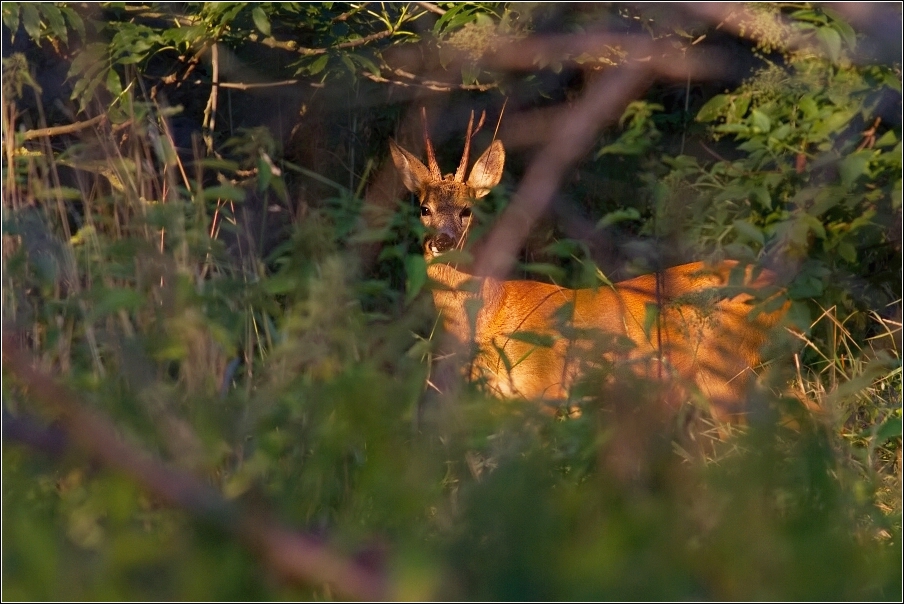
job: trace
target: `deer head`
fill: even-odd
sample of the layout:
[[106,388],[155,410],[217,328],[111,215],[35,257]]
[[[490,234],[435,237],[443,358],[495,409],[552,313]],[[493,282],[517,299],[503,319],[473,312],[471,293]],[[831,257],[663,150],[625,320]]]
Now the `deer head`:
[[428,163],[427,167],[412,154],[390,140],[391,155],[407,189],[419,197],[421,222],[429,229],[429,234],[424,245],[424,253],[428,260],[440,255],[452,249],[460,249],[464,243],[470,225],[473,201],[487,195],[500,181],[504,164],[505,154],[502,142],[496,139],[480,157],[465,180],[471,140],[485,120],[483,115],[477,128],[472,130],[474,115],[472,111],[467,131],[464,151],[456,173],[443,176],[437,163],[433,147],[427,132],[426,118],[424,122],[424,133]]

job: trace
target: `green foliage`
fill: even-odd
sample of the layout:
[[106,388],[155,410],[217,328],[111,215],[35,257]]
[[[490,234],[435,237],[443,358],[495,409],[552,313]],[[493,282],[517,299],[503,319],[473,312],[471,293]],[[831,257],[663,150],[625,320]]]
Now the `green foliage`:
[[[819,40],[845,40],[844,47],[832,45],[826,57],[807,49],[789,53],[781,64],[768,62],[736,90],[711,97],[699,110],[696,120],[711,124],[714,143],[731,136],[738,158],[703,162],[692,156],[663,157],[655,177],[648,181],[649,197],[654,209],[647,230],[667,239],[679,233],[700,253],[724,253],[731,257],[754,258],[764,250],[801,266],[790,291],[793,299],[820,298],[823,304],[839,304],[848,311],[881,308],[900,298],[900,278],[893,257],[901,251],[886,226],[901,216],[901,129],[884,127],[876,117],[879,102],[902,91],[899,78],[891,67],[852,64],[846,54],[855,44],[852,36],[844,34],[850,28],[834,17],[809,10],[791,12],[790,32],[803,31]],[[638,154],[658,135],[653,114],[639,111],[635,102],[621,119],[629,124],[618,141],[603,148],[599,153]],[[866,284],[856,295],[846,284],[855,276]],[[830,36],[821,34],[825,29],[837,33]]]
[[8,28],[14,38],[20,24],[31,39],[38,43],[46,40],[52,42],[61,41],[64,45],[69,45],[69,31],[75,32],[80,40],[84,40],[86,36],[85,25],[80,15],[72,8],[61,3],[8,2],[2,6],[2,21],[4,26]]
[[[754,259],[769,253],[795,265],[788,291],[803,325],[801,366],[781,358],[752,395],[749,427],[711,426],[696,415],[665,421],[659,405],[668,393],[610,357],[626,343],[613,339],[587,357],[588,372],[572,394],[579,413],[492,398],[476,384],[460,384],[453,401],[432,400],[443,375],[429,360],[440,349],[416,210],[405,202],[380,206],[361,199],[400,121],[392,94],[404,84],[438,92],[519,91],[538,105],[579,92],[543,82],[574,64],[590,70],[622,63],[621,47],[530,57],[536,69],[514,74],[488,72],[481,59],[536,31],[575,34],[604,22],[615,30],[635,28],[688,49],[700,34],[662,18],[663,6],[559,8],[541,4],[437,3],[433,12],[416,3],[192,3],[177,5],[3,3],[3,23],[13,38],[24,32],[33,46],[4,60],[3,320],[7,335],[88,408],[114,421],[119,439],[208,486],[239,510],[275,519],[388,578],[390,599],[582,600],[899,599],[901,591],[901,328],[885,307],[900,302],[900,245],[889,228],[901,213],[901,125],[875,122],[882,94],[901,94],[898,71],[851,61],[858,39],[832,11],[807,5],[755,6],[737,29],[758,40],[754,53],[764,61],[740,87],[700,100],[695,124],[654,94],[629,104],[618,127],[562,194],[583,201],[590,227],[702,254]],[[67,413],[39,404],[30,385],[3,367],[3,597],[14,600],[286,600],[342,598],[326,583],[293,584],[210,516],[169,505],[134,472],[113,469],[83,454],[62,431]],[[281,134],[231,113],[212,100],[212,45],[254,62],[271,82],[296,77],[295,84],[349,99],[346,138],[303,139],[327,167],[294,155]],[[519,268],[534,278],[586,287],[611,286],[586,241],[548,236]],[[31,134],[47,126],[36,56],[65,62],[71,115],[102,113],[110,119],[85,134]],[[391,57],[407,45],[456,73],[450,81],[410,74]],[[474,210],[476,238],[505,207],[507,192],[499,186]],[[193,155],[176,145],[175,120],[203,116]],[[554,344],[549,335],[523,330],[512,336],[540,349]],[[685,135],[712,153],[674,152]],[[792,388],[826,415],[816,418],[788,393]],[[319,121],[311,95],[296,118]],[[574,308],[564,306],[557,315],[567,336]],[[366,266],[364,249],[376,243],[375,265]],[[252,111],[269,114],[272,105],[257,100]],[[802,36],[794,50],[784,46],[791,33]],[[169,107],[160,92],[183,95]]]

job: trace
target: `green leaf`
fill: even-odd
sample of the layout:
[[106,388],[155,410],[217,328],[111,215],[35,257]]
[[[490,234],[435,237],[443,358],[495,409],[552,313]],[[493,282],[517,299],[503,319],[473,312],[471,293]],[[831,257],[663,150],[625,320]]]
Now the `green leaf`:
[[899,141],[897,134],[894,130],[888,130],[876,141],[875,146],[881,148],[886,147],[890,147],[896,145]]
[[825,227],[819,219],[809,214],[804,213],[798,215],[799,221],[806,225],[807,229],[813,233],[817,237],[821,239],[826,239],[826,234]]
[[645,303],[645,309],[643,327],[644,332],[649,339],[653,333],[653,326],[657,324],[660,313],[660,306],[654,302]]
[[789,296],[793,299],[802,300],[800,299],[814,298],[820,296],[824,290],[824,285],[821,279],[813,276],[805,276],[797,279],[793,282],[789,288]]
[[752,154],[766,149],[766,142],[760,137],[758,137],[747,141],[738,146],[739,150]]
[[353,62],[347,54],[341,54],[340,59],[345,66],[348,70],[350,74],[357,74],[357,69]]
[[406,280],[406,294],[405,301],[406,305],[410,304],[417,296],[421,291],[427,282],[427,267],[425,259],[420,255],[409,255],[405,258]]
[[263,156],[259,157],[257,162],[258,176],[257,180],[258,182],[258,190],[262,192],[268,188],[273,175],[268,161]]
[[767,115],[758,109],[753,109],[751,113],[750,121],[755,133],[758,129],[760,133],[768,133],[771,129],[771,120]]
[[761,245],[764,245],[764,236],[762,231],[757,227],[744,220],[736,220],[732,223],[734,228],[740,235],[748,240],[753,241]]
[[521,265],[521,269],[530,273],[534,273],[546,276],[557,282],[561,282],[564,281],[567,275],[563,269],[554,265],[546,263],[526,263]]
[[272,295],[283,295],[288,294],[294,291],[298,288],[298,275],[281,272],[263,280],[261,284],[264,291]]
[[53,34],[62,40],[64,44],[68,45],[68,34],[63,17],[62,13],[58,7],[51,3],[47,2],[39,5],[44,16],[48,23],[49,27]]
[[650,147],[650,141],[637,138],[631,138],[624,136],[614,143],[605,146],[596,153],[596,159],[606,155],[625,155],[634,156],[644,154]]
[[833,62],[837,62],[841,54],[841,36],[837,30],[827,27],[817,29],[816,36],[828,55],[829,59]]
[[747,113],[751,102],[751,97],[748,93],[736,98],[733,105],[732,118],[739,121],[742,120]]
[[107,74],[106,81],[106,87],[113,97],[119,98],[122,94],[122,88],[120,78],[115,69],[110,69]]
[[722,116],[723,109],[731,104],[732,99],[729,95],[723,94],[715,96],[705,103],[698,112],[696,120],[702,122],[708,122],[713,121]]
[[211,170],[234,172],[239,169],[239,165],[237,162],[225,159],[213,157],[210,157],[200,160],[200,165]]
[[555,255],[561,258],[569,258],[574,255],[580,253],[581,249],[581,242],[570,239],[559,239],[542,248],[542,253]]
[[792,130],[790,125],[786,124],[783,124],[771,132],[769,135],[777,141],[781,141],[788,137]]
[[257,29],[266,36],[271,36],[271,27],[269,19],[261,6],[256,6],[252,11],[252,18]]
[[14,40],[15,34],[19,28],[20,3],[16,2],[7,2],[2,4],[2,20],[3,24],[11,33],[11,40]]
[[61,6],[60,9],[64,17],[69,24],[69,25],[78,35],[81,40],[85,40],[85,28],[83,20],[77,12],[66,6]]
[[316,59],[307,69],[308,74],[313,75],[321,72],[327,65],[329,61],[329,55],[323,54]]
[[[843,201],[845,197],[845,192],[839,187],[833,186],[819,189],[813,197],[813,204],[806,210],[810,215],[818,217],[836,206]],[[814,190],[810,189],[811,193]]]
[[750,132],[750,127],[745,124],[721,124],[714,128],[715,131],[721,133],[734,133],[746,135]]
[[[77,83],[73,91],[73,99],[78,99],[79,103],[80,111],[84,111],[88,104],[94,99],[94,95],[97,88],[105,78],[101,73],[96,76],[91,78],[84,78]],[[103,69],[104,65],[100,64],[98,68]]]
[[873,152],[869,150],[862,150],[849,155],[840,161],[838,165],[840,178],[844,186],[849,187],[861,176],[868,176],[869,172],[869,164],[873,156]]
[[823,132],[819,132],[822,136],[826,136],[833,134],[846,127],[856,112],[849,109],[841,109],[833,112],[821,125]]
[[856,263],[857,257],[857,252],[855,247],[851,243],[846,241],[842,241],[837,247],[839,255],[848,262],[852,264]]
[[812,97],[808,95],[801,98],[798,104],[798,108],[806,119],[814,119],[818,114],[818,105]]
[[217,186],[205,188],[203,192],[203,198],[208,201],[213,200],[228,200],[236,202],[241,202],[245,200],[246,193],[243,189],[230,185],[220,185]]
[[136,64],[141,62],[147,57],[146,53],[138,52],[130,52],[116,59],[115,62],[120,65],[127,65]]
[[145,301],[145,297],[138,290],[123,288],[112,288],[98,287],[92,293],[95,303],[90,312],[91,320],[93,321],[121,310],[130,311],[134,310],[142,306]]
[[270,182],[270,190],[274,192],[281,201],[287,202],[289,198],[287,189],[285,182],[283,178],[274,176]]
[[[98,70],[103,67],[100,63],[106,55],[106,46],[101,44],[92,44],[87,46],[75,55],[66,76],[71,78],[81,74],[87,74],[91,69]],[[77,98],[75,94],[71,98]]]
[[433,30],[433,35],[439,35],[447,22],[454,17],[456,13],[466,8],[466,6],[463,2],[450,8],[438,19],[434,25]]
[[22,16],[21,17],[22,25],[29,37],[37,43],[40,43],[41,29],[41,22],[40,15],[37,9],[37,4],[29,2],[21,3]]
[[550,348],[554,345],[555,340],[551,335],[528,331],[516,331],[508,335],[511,339],[544,348]]
[[597,222],[596,227],[598,229],[605,228],[614,224],[629,220],[640,220],[641,217],[639,211],[635,208],[625,208],[627,209],[616,210],[607,214]]
[[875,436],[877,443],[884,443],[890,439],[902,436],[902,417],[892,417],[883,422],[882,424],[877,430]]
[[352,58],[362,66],[366,70],[372,74],[376,76],[380,76],[380,70],[376,64],[369,58],[365,56],[358,54],[352,54]]
[[768,209],[766,210],[772,209],[772,198],[767,188],[763,186],[756,186],[751,189],[750,196],[751,201],[757,204],[761,208]]
[[492,344],[496,353],[501,361],[502,361],[508,375],[512,370],[512,363],[508,356],[502,347],[499,346],[494,340]]

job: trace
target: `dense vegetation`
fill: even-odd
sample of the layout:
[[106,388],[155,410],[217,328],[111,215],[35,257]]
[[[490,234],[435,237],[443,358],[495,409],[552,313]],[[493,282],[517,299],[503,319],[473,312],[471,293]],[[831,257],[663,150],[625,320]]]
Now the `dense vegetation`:
[[[805,3],[666,5],[487,3],[3,3],[3,600],[524,599],[873,599],[901,601],[901,6],[888,3],[821,7]],[[768,266],[782,278],[792,332],[760,375],[747,426],[718,426],[694,400],[674,418],[657,412],[657,387],[615,363],[585,390],[580,414],[552,416],[535,404],[492,399],[476,385],[436,379],[436,320],[419,243],[423,230],[387,156],[389,136],[418,152],[422,106],[445,170],[457,164],[470,111],[488,112],[475,152],[497,135],[509,151],[504,182],[481,206],[478,240],[514,208],[531,218],[530,235],[509,243],[521,254],[510,272],[576,287],[595,287],[642,271],[694,259],[729,257]],[[424,422],[423,406],[441,409]]]

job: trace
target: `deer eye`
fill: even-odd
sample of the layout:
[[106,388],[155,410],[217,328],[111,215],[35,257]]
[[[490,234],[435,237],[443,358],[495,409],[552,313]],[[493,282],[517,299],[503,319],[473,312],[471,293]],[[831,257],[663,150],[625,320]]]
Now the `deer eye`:
[[471,218],[472,213],[470,208],[463,208],[460,213],[460,217],[463,221]]
[[430,208],[425,205],[421,205],[420,208],[420,213],[422,217],[430,216],[431,212]]

